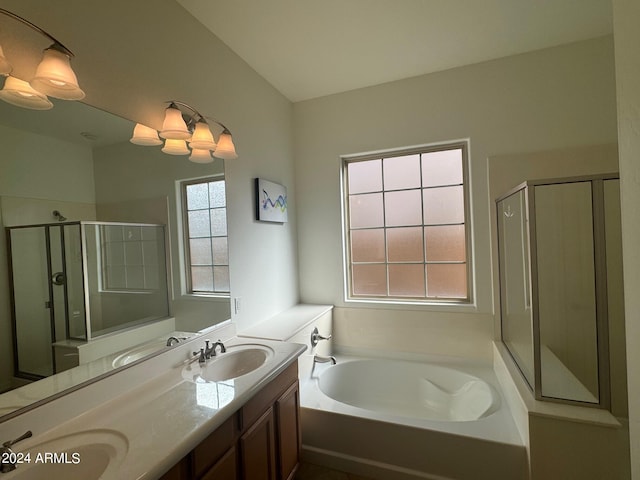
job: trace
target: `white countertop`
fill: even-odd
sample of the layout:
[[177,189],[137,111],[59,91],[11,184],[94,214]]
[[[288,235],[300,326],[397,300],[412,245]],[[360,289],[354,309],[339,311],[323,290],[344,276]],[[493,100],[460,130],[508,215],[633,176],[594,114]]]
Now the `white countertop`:
[[[270,347],[275,353],[265,364],[248,374],[226,382],[197,383],[184,379],[182,372],[194,350],[199,350],[205,336],[181,344],[169,351],[78,391],[82,395],[101,396],[119,384],[138,382],[133,388],[122,387],[125,391],[85,411],[70,417],[67,421],[46,430],[46,423],[51,423],[50,416],[56,412],[54,401],[3,424],[3,442],[30,429],[34,436],[13,446],[15,452],[37,451],[37,446],[50,440],[80,432],[115,431],[127,440],[127,452],[120,465],[101,478],[107,479],[156,479],[179,461],[242,406],[256,393],[296,360],[305,349],[304,345],[265,340],[256,341],[235,337],[224,342],[227,347],[256,343]],[[63,411],[69,403],[82,401],[71,394],[58,400],[62,402],[58,407],[62,418],[68,413]],[[3,474],[2,478],[8,480],[30,466],[25,465],[8,474]],[[46,451],[51,451],[54,444],[47,444]],[[140,382],[141,378],[148,378],[147,382]],[[223,386],[224,395],[219,394]],[[12,426],[11,421],[20,423]],[[42,431],[37,428],[43,424]]]
[[276,315],[249,328],[239,332],[239,336],[246,337],[286,341],[319,317],[333,309],[333,305],[317,305],[299,304]]

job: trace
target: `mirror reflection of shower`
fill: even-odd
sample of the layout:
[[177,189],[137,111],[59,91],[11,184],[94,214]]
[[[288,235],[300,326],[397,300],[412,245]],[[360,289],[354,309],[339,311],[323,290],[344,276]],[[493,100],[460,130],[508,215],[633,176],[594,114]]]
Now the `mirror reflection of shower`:
[[[79,353],[81,346],[97,337],[167,317],[169,313],[164,225],[132,224],[97,222],[65,222],[8,227],[8,254],[12,301],[14,360],[14,376],[28,381],[46,377],[84,363]],[[65,218],[59,211],[53,211],[54,216],[63,222]]]
[[67,218],[61,214],[61,212],[57,210],[53,210],[52,214],[59,222],[63,222],[67,220]]

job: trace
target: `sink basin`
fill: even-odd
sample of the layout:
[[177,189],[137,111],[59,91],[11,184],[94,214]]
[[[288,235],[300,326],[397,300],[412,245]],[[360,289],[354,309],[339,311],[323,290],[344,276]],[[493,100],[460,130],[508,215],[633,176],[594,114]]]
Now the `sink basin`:
[[254,371],[266,363],[273,355],[273,350],[269,347],[261,345],[240,345],[228,347],[226,353],[219,353],[204,364],[200,364],[195,362],[187,366],[183,369],[183,377],[188,380],[196,382],[219,382],[236,378],[246,375]]
[[166,339],[165,339],[145,344],[127,351],[118,356],[113,360],[112,364],[114,368],[126,365],[145,357],[151,354],[166,348]]
[[100,479],[104,476],[112,476],[117,479],[116,471],[128,451],[128,442],[125,436],[116,431],[100,429],[75,433],[63,436],[38,444],[26,450],[19,449],[19,443],[15,448],[17,452],[24,453],[25,457],[29,453],[29,461],[21,464],[11,473],[3,475],[3,479],[30,480],[68,478],[76,478],[86,480]]

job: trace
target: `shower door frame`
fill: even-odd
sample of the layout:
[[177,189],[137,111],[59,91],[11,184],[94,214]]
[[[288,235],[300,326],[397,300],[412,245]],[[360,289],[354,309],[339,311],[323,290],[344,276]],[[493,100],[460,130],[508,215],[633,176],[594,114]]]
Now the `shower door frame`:
[[[67,272],[65,245],[65,235],[64,226],[73,225],[81,226],[81,222],[64,222],[9,226],[5,227],[7,247],[7,262],[9,278],[13,355],[13,369],[15,377],[34,381],[47,377],[20,370],[18,347],[18,331],[13,268],[14,264],[11,233],[12,230],[42,228],[44,229],[48,292],[48,299],[45,306],[49,311],[49,316],[51,343],[51,355],[53,374],[57,373],[56,359],[53,345],[56,341],[55,305],[52,278],[53,274],[51,252],[51,227],[60,227],[61,259],[65,281],[63,285],[65,324],[65,339],[86,341],[84,338],[69,337],[70,328],[69,319]],[[86,319],[86,286],[84,280],[82,283],[85,315]],[[84,245],[81,241],[82,257],[82,265],[83,271],[85,262]],[[85,329],[87,328],[85,320]]]
[[[607,409],[611,409],[609,332],[606,253],[604,199],[604,181],[620,179],[618,173],[565,177],[525,181],[496,198],[495,205],[499,263],[501,251],[499,229],[500,216],[499,203],[520,191],[524,190],[525,206],[528,219],[528,227],[525,233],[528,238],[529,282],[531,305],[531,323],[533,343],[534,385],[530,385],[518,361],[505,342],[503,335],[503,300],[500,294],[500,339],[506,348],[527,385],[531,388],[536,400]],[[593,220],[594,286],[595,291],[598,389],[598,403],[545,396],[542,391],[541,346],[540,329],[538,277],[536,227],[535,186],[590,182]],[[502,293],[503,279],[498,277],[499,292]]]

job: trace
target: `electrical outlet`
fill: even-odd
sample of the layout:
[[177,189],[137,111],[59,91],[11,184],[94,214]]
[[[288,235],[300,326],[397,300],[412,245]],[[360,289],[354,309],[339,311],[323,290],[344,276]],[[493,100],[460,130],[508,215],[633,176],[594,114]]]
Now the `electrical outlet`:
[[233,300],[234,309],[234,313],[235,315],[239,315],[241,310],[241,297],[235,297]]

